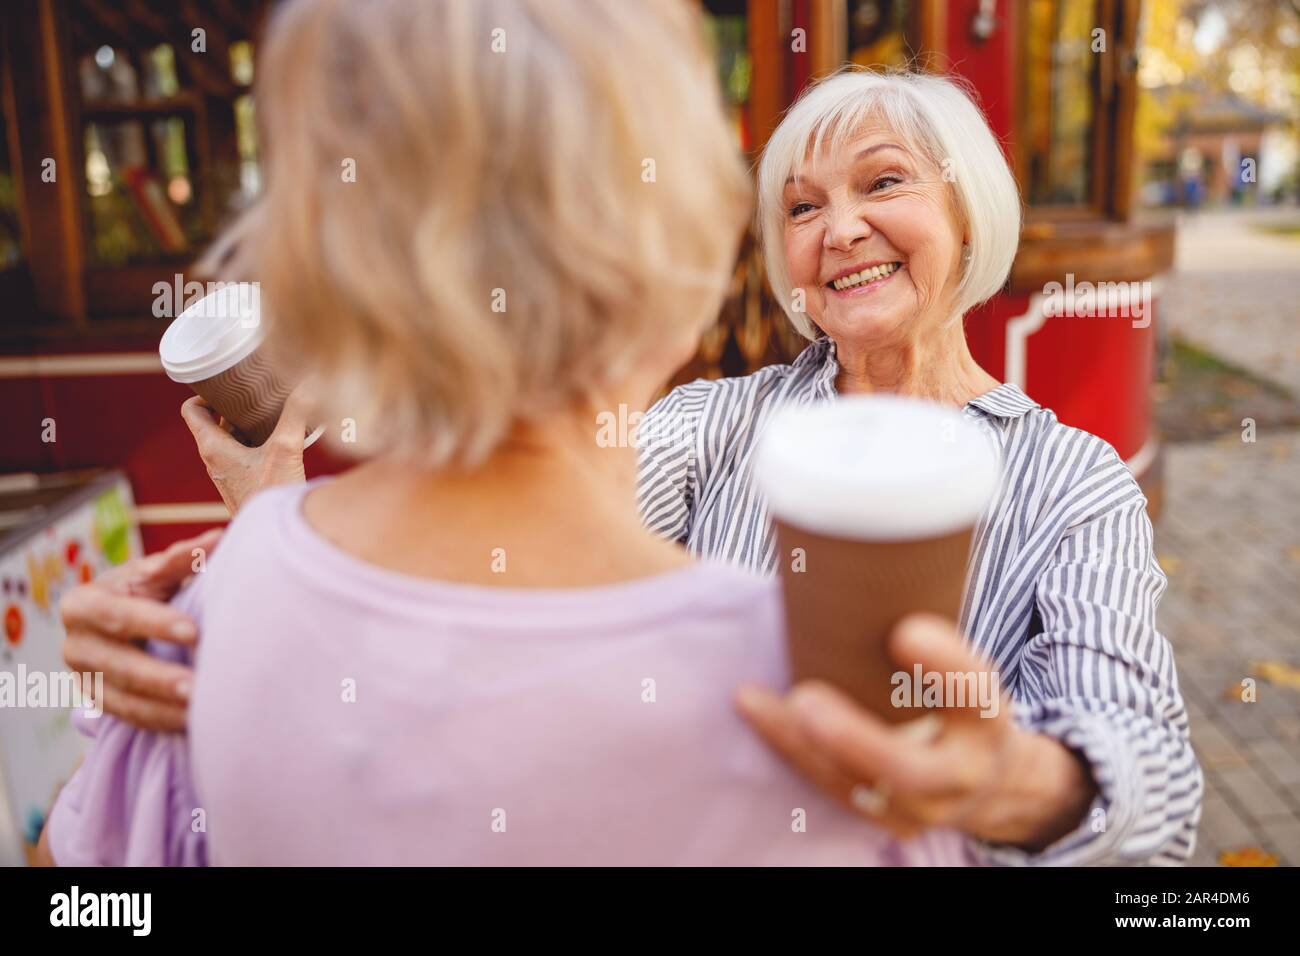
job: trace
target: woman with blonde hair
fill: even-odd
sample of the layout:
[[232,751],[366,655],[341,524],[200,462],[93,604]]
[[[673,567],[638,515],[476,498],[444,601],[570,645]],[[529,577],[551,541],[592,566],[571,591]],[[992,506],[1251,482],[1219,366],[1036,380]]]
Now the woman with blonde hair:
[[[926,670],[967,673],[991,667],[1016,704],[989,720],[945,720],[940,733],[925,741],[868,713],[826,685],[811,682],[782,696],[750,686],[738,698],[743,713],[769,743],[823,790],[898,834],[960,829],[980,861],[996,863],[1176,863],[1192,855],[1204,789],[1169,643],[1156,627],[1156,610],[1166,582],[1154,555],[1145,497],[1116,450],[1097,437],[1064,425],[1013,384],[1001,383],[977,364],[965,340],[964,316],[1001,289],[1014,259],[1020,230],[1020,201],[1006,158],[978,108],[960,85],[943,76],[846,71],[814,84],[787,113],[765,148],[758,176],[758,220],[772,292],[808,345],[794,361],[739,378],[691,382],[673,390],[647,414],[635,480],[642,518],[651,529],[694,554],[771,575],[780,560],[764,500],[752,481],[753,450],[776,408],[871,392],[897,393],[953,405],[979,426],[1002,453],[1001,484],[976,529],[960,622],[913,621],[898,629],[893,646],[900,660],[925,662]],[[122,646],[121,633],[161,634],[184,618],[92,585],[66,608],[68,662],[77,670],[111,659],[107,708],[143,723],[172,727],[183,721],[184,705],[171,686],[188,678]],[[301,480],[301,420],[286,446],[243,449],[192,404],[186,413],[222,495],[236,507],[264,483]],[[632,244],[645,230],[672,229],[664,244],[695,242],[730,214],[728,195],[709,184],[707,167],[681,166],[647,148],[658,172],[641,197],[648,202],[692,177],[707,196],[684,201],[670,226],[651,216],[607,247],[641,261]],[[574,458],[561,499],[586,501],[592,472]],[[146,579],[160,593],[173,585],[166,556]],[[684,136],[701,136],[705,129],[685,111],[673,119]],[[675,322],[705,303],[698,297],[656,318]],[[625,318],[658,285],[652,282],[615,310]],[[125,623],[115,636],[95,620],[99,611]],[[582,223],[600,237],[602,220]],[[699,92],[681,103],[698,109]],[[372,405],[380,416],[390,395]]]
[[[749,208],[747,176],[728,134],[690,5],[556,0],[292,0],[276,14],[259,68],[258,107],[268,135],[266,194],[213,253],[227,274],[261,281],[272,339],[324,382],[313,411],[325,421],[353,420],[360,465],[338,478],[271,489],[244,504],[205,571],[177,600],[201,630],[186,737],[102,718],[89,757],[60,797],[45,833],[56,863],[956,863],[967,859],[960,835],[937,830],[905,845],[821,796],[773,757],[733,711],[732,694],[741,682],[783,682],[777,589],[771,580],[691,556],[643,526],[636,505],[637,449],[595,440],[600,410],[645,407],[716,314]],[[201,450],[227,437],[195,401]]]

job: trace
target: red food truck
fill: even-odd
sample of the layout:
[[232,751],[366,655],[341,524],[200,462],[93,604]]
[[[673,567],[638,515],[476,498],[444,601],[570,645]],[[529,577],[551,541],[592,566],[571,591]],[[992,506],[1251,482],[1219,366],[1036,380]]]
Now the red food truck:
[[[163,375],[156,348],[170,312],[158,302],[187,295],[184,278],[195,256],[233,210],[257,192],[258,156],[252,80],[267,0],[176,5],[164,0],[29,0],[0,10],[0,444],[0,474],[113,467],[128,474],[145,547],[151,550],[226,518],[177,410],[189,392]],[[1005,292],[966,321],[973,352],[993,375],[1018,384],[1067,423],[1095,432],[1118,448],[1158,507],[1160,455],[1150,401],[1161,275],[1172,265],[1172,229],[1139,224],[1131,216],[1136,49],[1140,3],[1106,0],[701,0],[739,143],[755,156],[787,105],[812,78],[847,63],[953,72],[968,80],[1009,154],[1026,204],[1021,248]],[[766,292],[752,241],[738,262],[732,296],[682,378],[736,374],[792,357],[801,345]],[[1098,302],[1114,304],[1114,288],[1140,290],[1119,295],[1119,307],[1141,303],[1143,315],[1096,316]],[[309,474],[337,467],[314,447],[308,457]]]

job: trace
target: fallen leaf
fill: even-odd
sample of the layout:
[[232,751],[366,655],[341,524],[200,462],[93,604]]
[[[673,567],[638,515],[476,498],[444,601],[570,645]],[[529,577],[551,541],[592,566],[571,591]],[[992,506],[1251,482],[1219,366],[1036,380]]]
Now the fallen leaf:
[[1251,674],[1275,685],[1300,690],[1300,669],[1284,662],[1276,661],[1251,662],[1250,670]]
[[1175,557],[1158,555],[1157,560],[1163,571],[1169,576],[1175,575],[1181,565],[1181,560]]
[[1258,847],[1247,847],[1242,849],[1221,851],[1219,858],[1220,864],[1227,867],[1279,867],[1278,857]]
[[1244,702],[1242,698],[1243,692],[1243,687],[1241,681],[1228,686],[1220,695],[1221,700],[1236,702]]

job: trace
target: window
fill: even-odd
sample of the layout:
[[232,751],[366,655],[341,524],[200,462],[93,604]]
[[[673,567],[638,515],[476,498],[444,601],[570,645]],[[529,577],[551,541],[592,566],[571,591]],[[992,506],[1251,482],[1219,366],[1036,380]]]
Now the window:
[[253,74],[253,49],[246,21],[209,19],[192,23],[165,4],[143,3],[117,10],[99,0],[74,0],[69,11],[79,106],[88,301],[92,311],[139,312],[145,272],[179,271],[215,234],[221,223],[256,193],[258,181],[252,100],[248,90]]
[[847,21],[848,61],[865,66],[902,68],[913,64],[919,53],[917,3],[912,0],[849,0]]
[[1030,220],[1073,218],[1124,218],[1129,205],[1130,172],[1125,162],[1135,91],[1135,58],[1132,51],[1138,5],[1110,0],[1025,0],[1021,7],[1018,76],[1021,93],[1016,165]]
[[12,66],[7,57],[9,41],[5,24],[0,21],[0,299],[7,313],[20,316],[32,314],[34,310],[34,294],[28,262],[29,242],[24,233],[24,224],[30,220],[25,216],[21,196],[21,177],[17,174],[23,167],[16,134],[17,122],[12,85],[9,81],[9,72]]
[[[9,272],[20,266],[24,258],[24,254],[17,185],[14,174],[15,165],[10,149],[11,138],[9,132],[10,112],[7,95],[0,98],[0,274]],[[0,44],[0,76],[4,76],[3,44]]]
[[745,150],[752,149],[752,138],[746,113],[749,102],[752,73],[752,62],[748,47],[749,39],[744,4],[736,3],[710,2],[706,6],[705,24],[710,45],[714,52],[720,84],[737,142]]
[[1024,108],[1028,166],[1026,173],[1026,200],[1032,205],[1086,205],[1093,199],[1090,184],[1098,58],[1092,48],[1097,19],[1096,0],[1029,0],[1025,7],[1026,24]]
[[[11,308],[0,319],[0,333],[19,337],[92,328],[125,333],[153,331],[159,322],[152,315],[153,285],[183,272],[224,223],[256,194],[259,184],[252,83],[256,42],[271,0],[194,4],[160,0],[59,0],[49,3],[0,5],[0,232],[0,278],[11,266],[24,275],[30,308]],[[0,280],[9,303],[8,280]]]

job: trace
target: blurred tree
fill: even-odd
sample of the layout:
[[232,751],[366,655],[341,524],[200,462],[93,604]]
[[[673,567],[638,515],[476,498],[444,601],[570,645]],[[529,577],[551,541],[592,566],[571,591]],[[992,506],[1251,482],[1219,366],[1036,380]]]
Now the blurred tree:
[[1166,138],[1179,116],[1199,99],[1230,94],[1286,117],[1283,127],[1294,137],[1300,133],[1300,0],[1149,0],[1144,4],[1139,69],[1139,96],[1135,129],[1135,161],[1140,171],[1165,154]]
[[1183,13],[1196,25],[1195,42],[1200,41],[1196,75],[1208,91],[1235,94],[1260,106],[1279,111],[1288,117],[1293,131],[1300,116],[1300,0],[1185,0]]

